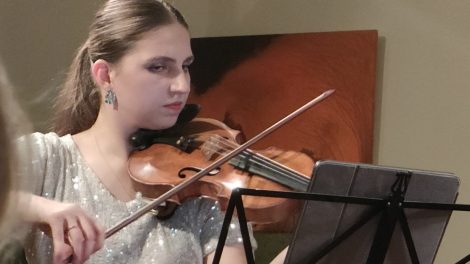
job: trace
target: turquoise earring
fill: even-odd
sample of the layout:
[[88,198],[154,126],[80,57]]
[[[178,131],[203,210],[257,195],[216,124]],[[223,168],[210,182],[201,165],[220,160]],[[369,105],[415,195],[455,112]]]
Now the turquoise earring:
[[115,105],[115,104],[117,100],[117,99],[116,95],[112,89],[108,89],[110,90],[107,90],[104,100],[104,101],[106,104],[110,104]]

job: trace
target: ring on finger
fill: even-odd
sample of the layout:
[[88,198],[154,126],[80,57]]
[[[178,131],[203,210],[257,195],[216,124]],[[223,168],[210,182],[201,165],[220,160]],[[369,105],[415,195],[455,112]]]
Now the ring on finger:
[[77,225],[72,225],[71,227],[67,228],[67,230],[65,231],[70,232],[72,229],[77,228],[79,227]]
[[78,229],[78,226],[76,225],[72,225],[71,227],[66,229],[65,231],[67,238],[68,241],[71,241],[72,240],[70,234],[71,236],[71,230],[76,229]]

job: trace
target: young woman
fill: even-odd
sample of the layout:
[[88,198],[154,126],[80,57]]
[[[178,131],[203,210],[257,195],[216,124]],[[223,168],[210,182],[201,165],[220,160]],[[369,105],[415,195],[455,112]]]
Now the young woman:
[[[68,78],[56,103],[55,132],[46,134],[36,133],[31,136],[34,171],[40,182],[35,190],[36,195],[31,200],[32,210],[24,217],[45,227],[33,230],[26,252],[30,263],[82,263],[88,260],[92,263],[200,263],[211,262],[224,216],[217,203],[207,199],[199,198],[184,202],[168,220],[160,220],[150,214],[146,215],[104,241],[104,231],[146,204],[133,188],[127,169],[127,161],[131,150],[129,136],[139,128],[154,129],[168,128],[174,124],[187,99],[190,88],[189,66],[193,60],[187,24],[179,12],[167,3],[156,0],[108,0],[98,12],[90,30],[89,37],[79,51],[71,67]],[[233,223],[222,258],[222,263],[245,263],[245,258],[238,226]]]

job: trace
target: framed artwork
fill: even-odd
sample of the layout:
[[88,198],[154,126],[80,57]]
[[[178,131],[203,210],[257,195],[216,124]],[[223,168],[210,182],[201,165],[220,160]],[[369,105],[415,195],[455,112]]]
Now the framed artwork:
[[[221,121],[231,128],[239,131],[240,143],[251,138],[327,90],[335,88],[335,93],[258,142],[252,148],[255,152],[273,148],[278,152],[280,159],[273,159],[307,177],[311,177],[315,162],[319,160],[331,160],[368,163],[372,162],[374,117],[374,102],[376,79],[376,66],[378,35],[376,30],[310,33],[249,36],[197,38],[191,40],[195,61],[191,67],[191,76],[192,90],[189,102],[201,104],[202,108],[199,117],[211,118]],[[267,230],[291,230],[297,219],[293,216],[284,227],[273,226]],[[298,157],[308,157],[308,160],[291,166]],[[254,226],[256,230],[264,230],[262,226]]]
[[192,93],[189,101],[198,103],[203,107],[199,116],[214,118],[239,131],[243,139],[249,139],[328,89],[336,89],[334,94],[257,143],[255,149],[262,149],[273,147],[305,153],[315,161],[328,159],[344,161],[370,163],[372,159],[374,118],[374,102],[376,79],[376,64],[378,35],[376,30],[359,31],[312,33],[248,36],[200,38],[193,39],[192,46],[196,60],[191,69]]

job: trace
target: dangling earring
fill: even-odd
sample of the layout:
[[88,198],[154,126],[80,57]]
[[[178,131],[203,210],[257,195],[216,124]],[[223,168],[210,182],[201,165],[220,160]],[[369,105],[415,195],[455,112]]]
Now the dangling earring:
[[108,89],[110,90],[107,90],[104,101],[107,104],[112,104],[114,106],[116,105],[117,99],[116,95],[112,89]]

